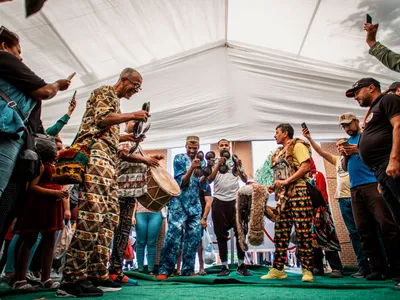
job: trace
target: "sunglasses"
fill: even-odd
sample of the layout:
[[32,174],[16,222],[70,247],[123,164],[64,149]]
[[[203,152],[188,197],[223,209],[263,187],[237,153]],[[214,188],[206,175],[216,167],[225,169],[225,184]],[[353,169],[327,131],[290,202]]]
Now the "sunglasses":
[[133,86],[135,90],[142,90],[141,87],[141,85],[137,83],[133,82],[133,81],[126,77],[126,78]]

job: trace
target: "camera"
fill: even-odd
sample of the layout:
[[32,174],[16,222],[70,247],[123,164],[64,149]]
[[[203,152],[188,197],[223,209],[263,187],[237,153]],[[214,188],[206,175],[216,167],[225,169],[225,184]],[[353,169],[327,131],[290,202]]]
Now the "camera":
[[[229,170],[229,168],[227,164],[226,163],[222,164],[219,168],[219,172],[222,174],[226,174]],[[220,152],[220,156],[226,158],[226,160],[229,160],[230,158],[230,152],[226,150],[224,150]]]

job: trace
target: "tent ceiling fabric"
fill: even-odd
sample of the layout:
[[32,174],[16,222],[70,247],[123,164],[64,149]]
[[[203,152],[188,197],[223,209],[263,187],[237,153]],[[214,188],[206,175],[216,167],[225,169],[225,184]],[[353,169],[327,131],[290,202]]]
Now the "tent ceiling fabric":
[[355,102],[344,97],[344,90],[361,77],[372,76],[381,81],[384,87],[397,78],[397,74],[384,68],[377,60],[369,56],[362,26],[366,12],[370,12],[375,22],[380,21],[379,39],[394,50],[400,51],[400,36],[396,31],[400,22],[400,8],[397,1],[355,0],[250,0],[179,0],[171,1],[149,0],[48,0],[41,12],[26,20],[23,1],[0,3],[0,22],[20,35],[25,63],[49,83],[77,71],[69,92],[59,93],[56,99],[45,102],[42,116],[45,126],[52,125],[66,110],[73,90],[78,89],[78,106],[72,118],[62,133],[65,143],[69,143],[76,134],[90,91],[102,84],[114,84],[122,68],[135,67],[144,75],[143,91],[129,101],[121,100],[123,111],[139,110],[144,101],[151,101],[152,126],[144,146],[149,149],[183,146],[186,135],[197,134],[203,143],[215,142],[223,137],[235,140],[253,140],[272,139],[276,124],[286,121],[293,123],[298,134],[301,122],[306,121],[316,138],[333,139],[344,135],[337,125],[338,114],[351,110],[361,117],[366,113]]

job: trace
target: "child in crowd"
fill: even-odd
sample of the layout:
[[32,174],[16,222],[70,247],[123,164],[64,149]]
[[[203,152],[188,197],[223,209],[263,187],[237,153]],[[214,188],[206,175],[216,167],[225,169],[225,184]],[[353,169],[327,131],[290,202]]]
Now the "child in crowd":
[[52,183],[52,176],[54,169],[54,165],[53,161],[45,161],[42,156],[42,163],[39,176],[29,183],[28,188],[28,198],[24,208],[18,219],[15,230],[20,236],[21,241],[21,245],[16,263],[15,281],[13,288],[18,289],[33,290],[33,288],[26,280],[26,270],[31,249],[37,239],[39,233],[42,234],[43,251],[41,257],[41,265],[42,269],[40,286],[44,288],[49,288],[56,289],[60,286],[58,282],[54,282],[50,279],[50,275],[54,249],[55,239],[55,232],[62,229],[64,225],[64,219],[70,219],[71,215],[69,201],[69,195],[67,191],[62,190],[62,186]]

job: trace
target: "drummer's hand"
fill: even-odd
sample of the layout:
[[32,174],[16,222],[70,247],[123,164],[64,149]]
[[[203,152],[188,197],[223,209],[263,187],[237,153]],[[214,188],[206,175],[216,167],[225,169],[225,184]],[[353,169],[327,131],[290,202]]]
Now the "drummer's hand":
[[192,170],[193,169],[200,167],[200,160],[198,158],[194,158],[196,159],[193,159],[191,166]]
[[159,165],[159,160],[158,160],[152,156],[145,156],[144,159],[146,165],[149,166],[154,167],[158,167]]
[[135,226],[136,222],[136,219],[134,215],[132,218],[132,224],[131,222],[132,226]]

